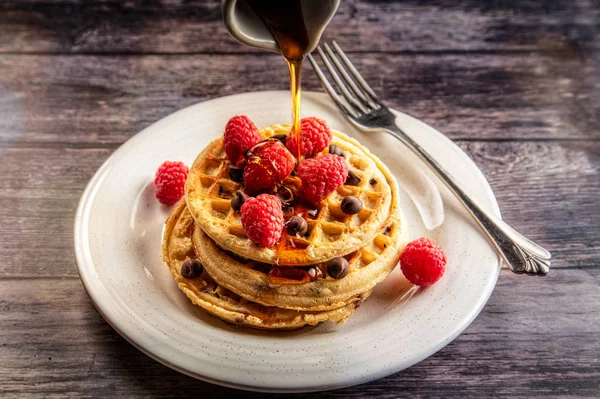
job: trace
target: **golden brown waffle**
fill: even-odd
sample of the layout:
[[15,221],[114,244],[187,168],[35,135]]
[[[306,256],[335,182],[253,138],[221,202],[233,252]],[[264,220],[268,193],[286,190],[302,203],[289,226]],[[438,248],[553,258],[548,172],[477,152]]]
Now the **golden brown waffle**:
[[[397,198],[393,198],[393,212],[377,235],[363,247],[344,257],[350,262],[350,272],[346,277],[337,280],[327,276],[326,264],[318,265],[325,277],[310,282],[298,283],[291,280],[283,284],[277,279],[270,278],[267,274],[270,267],[259,262],[241,259],[218,247],[214,241],[208,237],[200,227],[196,227],[192,238],[197,252],[204,261],[205,270],[215,281],[244,298],[264,305],[304,311],[323,311],[338,308],[347,304],[355,295],[372,289],[378,283],[384,280],[398,263],[402,250],[406,243],[406,231],[397,202]],[[273,284],[273,279],[277,284]]]
[[[393,195],[397,196],[397,185],[390,171],[377,157],[355,140],[334,130],[332,143],[337,145],[346,153],[350,169],[360,177],[361,181],[357,186],[343,185],[316,206],[316,214],[313,218],[307,209],[296,209],[294,213],[302,213],[308,223],[309,231],[307,237],[289,237],[286,232],[277,245],[270,248],[258,247],[247,238],[241,223],[240,213],[231,210],[230,199],[242,186],[228,177],[229,162],[224,152],[222,139],[214,140],[198,157],[191,168],[186,185],[186,201],[198,225],[221,247],[243,257],[266,263],[286,266],[314,264],[357,251],[366,242],[370,242],[382,228],[390,213]],[[357,215],[345,215],[340,208],[341,200],[349,194],[360,198],[364,207]],[[273,125],[260,130],[261,137],[267,138],[275,134],[289,133],[290,125]],[[297,186],[300,180],[291,176],[283,183]]]
[[186,279],[180,274],[181,266],[185,260],[196,257],[191,237],[194,226],[194,220],[185,205],[185,201],[181,201],[172,212],[166,223],[162,244],[163,259],[167,264],[180,289],[186,294],[191,301],[213,315],[223,320],[236,325],[268,330],[286,330],[295,329],[308,325],[314,325],[326,321],[344,322],[369,295],[370,291],[356,296],[346,306],[325,312],[299,312],[291,310],[265,306],[248,301],[219,285],[205,272],[200,277],[193,279]]

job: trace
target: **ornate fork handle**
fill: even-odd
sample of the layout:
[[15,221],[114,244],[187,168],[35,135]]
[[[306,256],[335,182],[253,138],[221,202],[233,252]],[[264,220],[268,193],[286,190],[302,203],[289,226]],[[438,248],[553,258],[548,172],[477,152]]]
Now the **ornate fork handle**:
[[516,273],[525,273],[531,275],[544,276],[549,272],[551,254],[547,251],[519,233],[500,219],[481,208],[474,199],[467,195],[451,175],[420,146],[407,135],[396,125],[394,116],[394,121],[390,120],[382,129],[396,137],[411,149],[419,158],[425,162],[465,207],[477,222],[499,252],[511,270]]

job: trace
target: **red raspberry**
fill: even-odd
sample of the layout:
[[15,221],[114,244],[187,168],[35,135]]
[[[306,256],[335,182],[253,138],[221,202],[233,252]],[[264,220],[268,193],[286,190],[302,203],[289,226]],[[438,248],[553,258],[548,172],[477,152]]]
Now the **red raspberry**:
[[154,182],[156,187],[156,198],[162,203],[166,205],[172,205],[178,202],[183,197],[185,184],[189,170],[187,166],[181,162],[166,161],[157,169]]
[[[311,157],[324,150],[330,143],[332,136],[331,131],[327,124],[324,120],[314,117],[309,117],[301,119],[301,133],[302,155]],[[290,134],[286,141],[286,145],[290,152],[296,156],[298,155],[297,144],[294,135]]]
[[298,177],[301,179],[305,198],[312,202],[317,202],[322,200],[339,187],[344,184],[349,172],[349,168],[344,158],[331,154],[325,154],[315,158],[306,160],[301,163],[298,168]]
[[283,180],[293,171],[295,164],[295,158],[286,148],[280,140],[271,139],[257,145],[252,151],[252,155],[266,159],[271,162],[274,168],[278,173],[279,180]]
[[410,242],[405,248],[400,260],[401,269],[405,277],[412,283],[421,286],[430,286],[437,282],[444,274],[447,261],[446,255],[441,247],[432,240],[423,237]]
[[262,194],[254,198],[250,198],[245,201],[240,210],[242,223],[244,229],[249,239],[259,246],[266,247],[275,245],[279,240],[282,234],[284,223],[284,219],[281,202],[278,197],[268,194]]
[[295,165],[295,160],[293,156],[279,140],[266,140],[252,148],[245,167],[243,176],[245,184],[245,188],[247,192],[252,193],[262,189],[271,188],[284,179],[291,173]]
[[261,138],[257,128],[253,122],[246,115],[239,115],[231,118],[226,124],[224,136],[224,148],[227,155],[232,164],[239,166],[243,163],[244,155],[246,151],[259,142]]
[[264,158],[250,156],[244,168],[243,178],[244,180],[244,188],[246,192],[251,194],[266,188],[273,187],[278,183],[278,176],[277,172],[274,168],[272,162]]

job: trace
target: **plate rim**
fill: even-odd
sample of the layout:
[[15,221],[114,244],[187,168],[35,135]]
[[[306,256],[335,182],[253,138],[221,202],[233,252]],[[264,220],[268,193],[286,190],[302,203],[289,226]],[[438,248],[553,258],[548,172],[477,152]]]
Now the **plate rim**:
[[[195,379],[230,388],[269,393],[288,393],[315,392],[333,390],[362,384],[380,379],[411,367],[438,352],[450,343],[466,329],[483,310],[495,288],[501,269],[501,258],[497,256],[497,267],[487,290],[479,299],[480,304],[470,318],[463,320],[459,328],[445,340],[416,357],[414,362],[408,365],[402,365],[388,368],[378,373],[373,373],[349,383],[341,383],[337,382],[328,387],[280,388],[272,388],[261,386],[251,386],[208,377],[181,367],[168,360],[157,355],[137,342],[107,316],[98,293],[93,291],[89,275],[84,274],[85,264],[88,260],[85,252],[86,232],[86,217],[92,204],[96,188],[112,162],[131,146],[139,140],[143,133],[157,124],[166,122],[170,119],[174,119],[190,108],[212,101],[219,100],[225,101],[234,97],[258,95],[278,95],[290,92],[283,90],[269,90],[267,91],[251,91],[207,99],[190,105],[169,114],[153,122],[123,142],[100,166],[87,184],[80,198],[75,215],[74,228],[74,249],[77,271],[84,289],[90,298],[95,309],[112,328],[131,345],[154,360],[172,369]],[[426,126],[442,141],[458,150],[457,155],[470,165],[484,185],[484,189],[490,201],[491,213],[501,218],[501,214],[498,202],[490,185],[484,174],[471,157],[449,138],[427,123],[404,112],[393,109],[394,112],[405,118],[411,119]],[[306,91],[302,94],[322,100],[331,101],[325,92]],[[95,267],[94,263],[90,258],[88,267]]]

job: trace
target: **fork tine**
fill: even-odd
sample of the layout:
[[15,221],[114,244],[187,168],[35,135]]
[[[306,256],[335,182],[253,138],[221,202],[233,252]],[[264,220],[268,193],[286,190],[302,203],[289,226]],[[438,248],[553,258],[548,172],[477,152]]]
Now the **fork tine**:
[[333,67],[328,58],[324,53],[320,46],[318,46],[317,50],[330,74],[338,87],[341,91],[345,99],[359,109],[364,114],[368,113],[368,109],[350,93],[346,86],[339,76],[335,68]]
[[348,115],[353,118],[358,118],[359,114],[350,105],[346,105],[329,82],[316,62],[314,58],[311,54],[308,54],[308,58],[310,62],[318,76],[323,86],[330,96],[342,111]]
[[331,41],[337,53],[339,54],[347,68],[348,68],[356,80],[361,86],[371,97],[373,101],[379,104],[380,103],[375,93],[367,83],[362,77],[358,71],[350,61],[345,54],[336,41]]
[[338,58],[331,49],[327,43],[324,43],[325,50],[337,68],[338,72],[340,73],[346,82],[350,87],[352,91],[365,105],[374,109],[380,108],[377,104],[367,97],[368,94],[365,95],[361,89],[357,86],[355,82],[349,74]]

